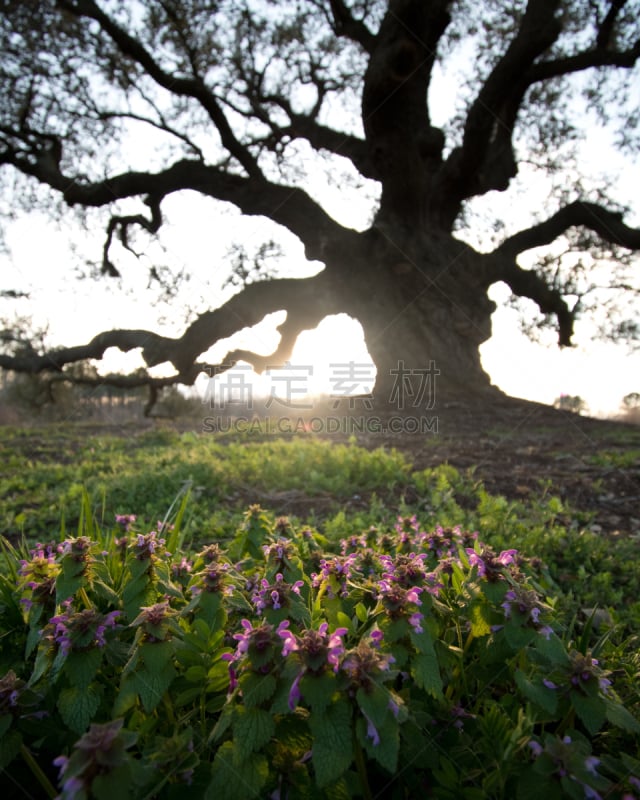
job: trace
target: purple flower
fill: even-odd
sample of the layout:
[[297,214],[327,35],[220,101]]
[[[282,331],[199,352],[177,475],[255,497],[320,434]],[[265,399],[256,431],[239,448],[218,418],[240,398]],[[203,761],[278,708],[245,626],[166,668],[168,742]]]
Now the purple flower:
[[588,756],[585,760],[585,767],[590,774],[594,775],[594,776],[598,774],[596,769],[600,763],[600,759],[594,756]]
[[306,668],[311,672],[317,674],[323,672],[328,665],[336,673],[339,668],[340,659],[344,652],[344,645],[341,638],[348,632],[347,628],[339,627],[332,634],[328,634],[328,622],[321,623],[317,631],[312,629],[303,630],[299,636],[294,635],[288,628],[289,624],[288,620],[284,620],[278,627],[277,633],[284,642],[282,652],[285,657],[295,652]]
[[125,532],[129,532],[132,524],[136,521],[137,517],[135,514],[125,514],[121,515],[117,514],[115,516],[116,523],[122,527]]
[[302,699],[302,695],[299,687],[300,681],[305,672],[303,669],[296,677],[293,682],[290,689],[288,697],[288,706],[291,711],[295,709],[298,703]]
[[83,650],[94,646],[104,647],[106,643],[105,636],[106,629],[115,627],[117,617],[122,613],[118,611],[113,611],[104,616],[94,609],[85,609],[79,612],[72,612],[70,600],[62,604],[67,610],[51,618],[45,629],[45,636],[57,644],[61,654],[66,656],[73,650]]
[[157,538],[157,534],[154,530],[146,534],[138,534],[134,543],[133,548],[136,559],[141,561],[150,560],[154,558],[156,551],[164,546],[166,540]]
[[354,690],[361,687],[368,692],[377,683],[385,679],[387,675],[393,677],[390,671],[390,667],[395,661],[393,655],[381,653],[378,646],[370,646],[363,638],[355,648],[347,652],[342,661],[341,670],[349,677],[351,686]]
[[514,549],[503,550],[497,556],[490,547],[483,545],[479,553],[475,548],[465,548],[471,568],[476,567],[478,572],[478,576],[493,582],[504,579],[504,567],[508,566],[515,563],[518,551]]
[[545,687],[549,689],[554,690],[558,688],[558,686],[552,681],[546,678],[544,678],[542,682]]
[[416,612],[408,618],[408,623],[412,626],[415,633],[423,633],[423,629],[420,623],[424,620],[424,615],[419,612]]
[[367,737],[371,739],[374,747],[379,745],[380,741],[380,737],[378,732],[376,728],[370,718],[363,712],[363,714],[367,722]]
[[543,752],[543,748],[536,740],[531,740],[528,742],[528,746],[531,750],[533,754],[536,758],[540,756]]
[[275,577],[275,582],[270,584],[266,577],[260,580],[257,589],[252,596],[252,600],[258,613],[261,613],[270,608],[274,610],[290,607],[291,595],[300,596],[300,587],[304,585],[303,581],[299,580],[290,585],[284,579],[282,573],[277,573]]

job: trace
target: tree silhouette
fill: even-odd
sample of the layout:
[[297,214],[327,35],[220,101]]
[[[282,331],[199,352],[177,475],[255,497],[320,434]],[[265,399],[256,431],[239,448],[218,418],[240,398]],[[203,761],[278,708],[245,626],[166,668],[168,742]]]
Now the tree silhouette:
[[[602,335],[634,337],[638,331],[626,302],[638,294],[631,270],[640,235],[602,177],[595,182],[584,167],[582,141],[596,128],[611,131],[622,154],[637,154],[637,105],[632,100],[640,53],[640,4],[635,0],[531,0],[527,2],[426,0],[243,0],[143,0],[124,3],[90,0],[4,1],[1,24],[0,165],[11,213],[40,206],[53,215],[101,210],[105,213],[101,274],[118,276],[117,247],[139,252],[146,238],[161,235],[166,199],[189,190],[238,208],[244,215],[265,217],[298,237],[307,259],[323,265],[310,279],[279,278],[243,264],[232,298],[212,305],[173,338],[146,330],[109,330],[83,344],[54,349],[30,348],[0,353],[0,367],[25,372],[63,372],[76,362],[101,358],[107,348],[140,349],[148,368],[170,361],[176,372],[162,383],[192,384],[201,372],[245,360],[258,370],[287,361],[300,331],[313,328],[326,316],[344,311],[360,321],[377,371],[376,394],[388,399],[400,365],[409,380],[420,381],[429,365],[437,365],[440,392],[491,396],[492,389],[477,350],[490,335],[494,304],[486,294],[492,285],[504,281],[514,297],[532,300],[540,311],[528,320],[530,329],[553,324],[561,346],[570,346],[577,317],[605,311]],[[276,350],[266,356],[235,349],[217,365],[207,364],[205,354],[213,344],[277,311],[287,311]],[[372,223],[357,231],[332,217],[316,196],[323,180],[356,182],[372,205]],[[449,68],[457,78],[456,112],[443,120],[437,88]],[[517,206],[517,220],[502,220],[496,194],[504,191]],[[155,382],[144,370],[129,377],[130,385]],[[541,207],[532,188],[542,181],[548,198]]]

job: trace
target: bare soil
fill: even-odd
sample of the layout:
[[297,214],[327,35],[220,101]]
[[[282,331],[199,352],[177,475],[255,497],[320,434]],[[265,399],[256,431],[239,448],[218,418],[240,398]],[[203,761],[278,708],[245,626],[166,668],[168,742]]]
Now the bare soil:
[[619,421],[593,419],[532,402],[505,397],[488,405],[456,403],[444,404],[433,411],[438,417],[438,434],[416,435],[406,434],[359,437],[359,444],[393,446],[407,454],[417,469],[447,463],[462,471],[474,469],[474,475],[483,481],[488,491],[513,499],[522,499],[546,485],[551,493],[560,497],[574,508],[593,516],[589,527],[603,533],[638,536],[640,545],[640,426]]

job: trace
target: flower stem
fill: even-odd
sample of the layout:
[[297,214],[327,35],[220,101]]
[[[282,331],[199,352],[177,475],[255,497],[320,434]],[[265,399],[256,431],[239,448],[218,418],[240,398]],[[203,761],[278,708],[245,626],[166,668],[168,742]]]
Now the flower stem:
[[86,590],[83,586],[78,590],[78,594],[80,598],[85,605],[87,609],[92,609],[93,605],[87,594]]
[[57,797],[58,793],[49,780],[27,747],[22,743],[20,749],[21,755],[35,777],[47,794],[48,797],[53,799]]
[[373,796],[369,785],[368,780],[365,761],[362,749],[354,729],[353,736],[353,741],[354,753],[357,771],[360,778],[363,800],[373,800]]

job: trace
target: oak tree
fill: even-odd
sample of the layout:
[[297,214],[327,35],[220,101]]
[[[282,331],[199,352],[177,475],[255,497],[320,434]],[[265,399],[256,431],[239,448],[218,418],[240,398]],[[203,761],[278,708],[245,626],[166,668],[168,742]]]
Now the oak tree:
[[[54,348],[4,346],[0,367],[24,372],[61,374],[115,346],[124,352],[140,347],[148,368],[170,361],[172,375],[158,380],[143,370],[113,378],[123,385],[192,384],[208,365],[209,347],[277,311],[286,312],[276,350],[266,356],[237,349],[226,354],[219,367],[243,360],[260,370],[286,362],[299,335],[329,315],[345,312],[360,322],[377,371],[376,393],[387,398],[400,362],[410,378],[436,363],[442,393],[490,395],[492,390],[477,349],[491,335],[491,287],[502,281],[525,312],[530,329],[554,325],[560,346],[570,346],[577,318],[593,313],[603,335],[619,338],[637,335],[633,314],[639,284],[633,272],[640,231],[618,197],[612,164],[588,164],[586,146],[595,134],[625,157],[638,157],[639,0],[147,0],[3,0],[0,27],[0,173],[12,213],[44,206],[52,216],[103,211],[100,280],[119,275],[118,259],[124,248],[139,250],[162,231],[168,197],[195,192],[213,200],[211,214],[230,203],[246,216],[262,216],[298,237],[308,261],[319,263],[316,275],[300,279],[242,267],[236,293],[224,302],[209,297],[209,306],[186,325],[175,319],[176,337],[139,329],[105,330],[88,342]],[[360,190],[372,213],[358,230],[334,217],[322,203],[322,186],[332,181]],[[517,213],[505,213],[504,195]]]

